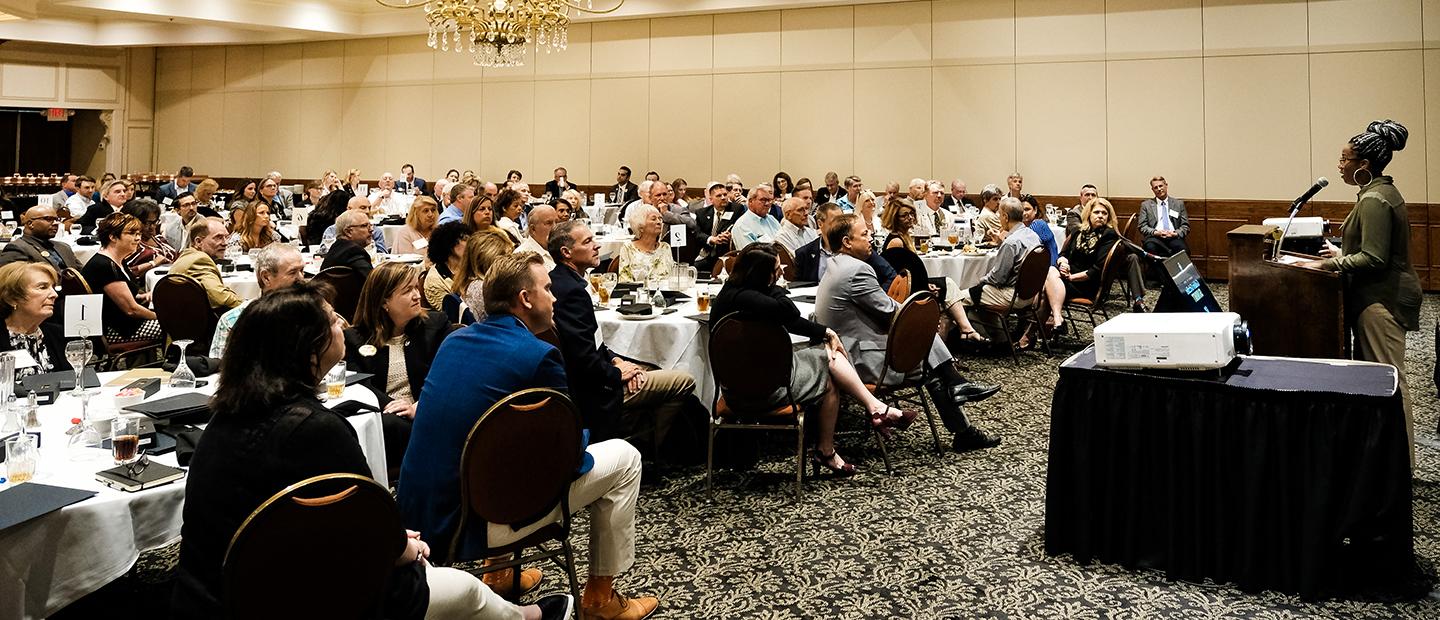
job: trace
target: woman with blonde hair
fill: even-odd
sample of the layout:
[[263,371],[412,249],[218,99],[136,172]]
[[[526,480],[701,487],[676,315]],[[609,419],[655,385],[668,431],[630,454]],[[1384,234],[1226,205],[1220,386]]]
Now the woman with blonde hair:
[[885,214],[877,214],[877,196],[869,190],[862,190],[857,198],[856,212],[859,216],[862,223],[869,227],[873,239],[881,239],[887,231],[892,229],[883,216],[889,212],[890,206],[887,202]]
[[219,212],[215,209],[214,198],[219,189],[219,185],[214,179],[206,178],[196,184],[193,194],[196,200],[196,206],[197,212],[206,217],[219,217]]
[[243,251],[262,248],[275,241],[285,241],[284,237],[273,226],[268,205],[258,201],[247,205],[241,210],[234,212],[231,241],[238,243]]
[[[882,256],[898,270],[907,270],[913,273],[924,269],[920,259],[911,232],[918,220],[918,211],[914,203],[907,198],[897,195],[888,202],[885,209],[884,226],[890,231],[882,243]],[[926,272],[927,282],[912,282],[912,290],[921,290],[920,286],[926,286],[940,297],[948,317],[959,327],[961,339],[984,343],[988,340],[976,331],[969,320],[962,303],[963,291],[955,281],[948,277],[930,277]]]
[[[486,319],[483,297],[484,278],[492,264],[497,260],[513,252],[508,240],[501,235],[488,231],[474,234],[467,240],[462,260],[454,278],[452,292],[470,311],[476,322]],[[462,310],[456,316],[464,316]]]
[[417,254],[428,246],[428,238],[437,225],[439,212],[437,203],[427,196],[417,196],[413,201],[406,219],[406,224],[396,235],[395,247],[391,250],[398,254]]

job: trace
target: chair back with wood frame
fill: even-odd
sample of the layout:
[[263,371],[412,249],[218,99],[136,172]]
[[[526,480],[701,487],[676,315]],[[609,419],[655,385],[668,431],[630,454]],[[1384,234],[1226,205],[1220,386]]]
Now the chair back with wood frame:
[[1136,225],[1139,213],[1137,212],[1129,215],[1121,232],[1121,236],[1126,238],[1138,244],[1141,242]]
[[[793,349],[788,334],[783,327],[773,322],[743,318],[739,313],[731,313],[712,323],[709,339],[710,367],[718,388],[712,408],[714,413],[709,426],[706,471],[707,495],[713,495],[713,463],[715,434],[721,429],[752,430],[788,430],[796,432],[797,445],[795,491],[796,500],[801,497],[804,465],[804,409],[797,405],[790,387],[793,364]],[[768,402],[777,391],[783,391],[786,399],[778,406],[751,408],[740,404]]]
[[[877,384],[864,386],[877,396],[893,396],[902,390],[917,385],[913,378],[922,367],[936,336],[936,328],[941,316],[940,303],[927,289],[908,296],[894,315],[887,335],[884,368],[902,378],[893,385],[886,385],[885,380],[889,373],[883,373]],[[923,389],[919,389],[920,398],[901,399],[919,403],[925,411],[937,453],[943,453],[939,439],[937,427]],[[882,437],[877,433],[876,438],[888,471],[894,472]]]
[[[461,457],[460,484],[460,521],[449,547],[448,562],[467,561],[513,553],[515,560],[488,564],[477,572],[491,572],[546,558],[553,560],[569,575],[572,592],[578,601],[578,582],[569,538],[570,524],[569,489],[584,456],[581,416],[575,405],[564,393],[548,388],[532,388],[513,393],[491,406],[471,427]],[[550,523],[518,541],[500,545],[490,545],[488,533],[483,535],[486,544],[481,557],[460,557],[466,530],[487,531],[490,524],[520,528],[540,521],[558,508],[562,516],[558,523]],[[554,540],[560,542],[559,550],[545,550],[540,544]],[[524,549],[540,546],[540,552],[523,557]],[[520,570],[512,571],[518,587]]]
[[[1024,312],[1031,314],[1031,319],[1044,309],[1046,299],[1042,294],[1050,268],[1048,248],[1043,245],[1038,245],[1022,258],[1018,270],[1017,280],[1011,300],[1007,306],[987,305],[978,306],[978,310],[1001,317],[1005,336],[1010,347],[1013,361],[1017,366],[1019,362],[1017,343],[1011,332],[1010,316]],[[1042,339],[1041,341],[1048,350],[1048,340]]]
[[331,303],[334,310],[348,321],[353,323],[361,292],[365,282],[365,277],[351,267],[342,265],[327,268],[322,270],[314,276],[313,281],[326,283],[333,289],[334,293]]
[[711,277],[713,278],[722,271],[728,274],[733,273],[734,268],[738,255],[738,251],[731,251],[719,257],[718,257],[712,269]]
[[202,284],[190,277],[172,273],[161,278],[154,287],[152,295],[153,307],[162,329],[172,341],[181,340],[191,340],[197,345],[194,351],[208,351],[218,317],[210,306],[208,296]]
[[893,280],[890,287],[887,292],[887,296],[899,303],[903,303],[911,294],[912,286],[911,282],[912,278],[909,272],[902,272]]
[[778,260],[782,270],[783,277],[788,281],[796,281],[798,277],[798,269],[796,265],[794,256],[788,248],[783,244],[778,242],[772,244],[776,252]]
[[1067,298],[1064,304],[1064,309],[1068,319],[1072,319],[1072,311],[1076,309],[1084,311],[1092,328],[1098,324],[1095,315],[1099,314],[1108,321],[1108,311],[1104,308],[1110,297],[1110,290],[1113,286],[1120,262],[1120,253],[1124,251],[1121,243],[1115,242],[1107,252],[1103,261],[1097,289],[1092,298],[1079,297]]
[[[223,600],[228,618],[348,618],[377,617],[385,599],[386,586],[407,543],[398,508],[388,490],[368,477],[352,474],[327,474],[300,481],[271,496],[248,516],[230,540],[223,562]],[[317,570],[313,561],[324,561],[324,570]]]

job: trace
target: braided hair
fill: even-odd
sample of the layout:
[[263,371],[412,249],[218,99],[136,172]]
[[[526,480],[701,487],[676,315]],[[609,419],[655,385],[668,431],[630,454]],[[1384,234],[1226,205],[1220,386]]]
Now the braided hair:
[[1376,175],[1382,174],[1385,168],[1390,162],[1395,151],[1404,150],[1408,137],[1408,129],[1399,123],[1388,119],[1383,121],[1374,121],[1369,124],[1364,132],[1352,137],[1349,141],[1357,158],[1367,160],[1370,164],[1370,171]]

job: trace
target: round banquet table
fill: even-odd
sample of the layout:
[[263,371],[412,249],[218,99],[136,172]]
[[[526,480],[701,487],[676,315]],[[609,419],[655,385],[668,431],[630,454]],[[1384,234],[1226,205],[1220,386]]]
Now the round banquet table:
[[[112,489],[94,480],[95,472],[113,467],[109,451],[96,448],[67,448],[69,420],[80,415],[80,401],[65,394],[54,404],[40,407],[41,449],[34,482],[96,492],[96,496],[0,532],[0,619],[44,618],[127,573],[141,551],[169,545],[180,538],[185,480],[132,493]],[[372,412],[349,417],[375,479],[386,481],[387,467],[379,413]],[[91,402],[91,407],[114,410],[113,396],[122,386],[107,385],[125,373],[100,373],[103,386]],[[360,385],[350,385],[338,401],[353,400],[376,406],[374,393]],[[176,466],[175,453],[152,457],[155,462]],[[183,392],[165,387],[148,401]],[[198,391],[213,392],[216,377],[211,376],[210,385]],[[0,485],[1,493],[11,485]]]
[[[222,273],[222,278],[225,284],[235,291],[241,298],[248,300],[259,298],[260,290],[256,274],[252,271],[237,271],[230,273]],[[153,291],[157,282],[170,272],[168,267],[157,267],[146,273],[146,290]]]
[[599,244],[601,257],[607,258],[616,256],[623,245],[633,240],[633,236],[628,234],[618,233],[611,233],[603,235],[596,234],[596,242]]
[[98,244],[92,245],[80,245],[76,243],[80,235],[58,235],[53,241],[66,243],[71,248],[82,268],[101,248]]
[[931,251],[921,257],[928,275],[933,278],[940,277],[948,277],[955,281],[961,288],[968,289],[980,283],[981,278],[989,271],[995,251],[992,249],[975,256],[953,251]]
[[385,225],[380,227],[385,243],[387,249],[393,250],[394,249],[399,232],[406,226],[402,225]]

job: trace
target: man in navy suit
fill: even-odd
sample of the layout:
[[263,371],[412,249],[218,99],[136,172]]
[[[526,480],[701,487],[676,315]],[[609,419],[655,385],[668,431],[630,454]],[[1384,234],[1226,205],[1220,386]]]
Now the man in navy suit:
[[744,205],[730,201],[728,190],[724,183],[712,182],[707,188],[706,193],[709,204],[696,212],[696,226],[704,243],[695,264],[698,271],[705,272],[712,270],[718,257],[730,249],[731,243],[730,229],[745,211]]
[[172,181],[161,186],[157,191],[157,199],[167,210],[171,208],[181,194],[194,192],[195,188],[191,181],[193,174],[192,168],[188,166],[182,166]]
[[[816,221],[817,229],[820,233],[819,237],[798,249],[795,255],[797,282],[819,282],[823,275],[823,270],[829,258],[835,254],[826,244],[826,226],[832,218],[840,214],[842,210],[838,204],[832,202],[823,204],[816,211]],[[867,262],[874,270],[883,289],[888,290],[894,280],[898,275],[894,268],[881,256],[873,248]]]
[[415,195],[421,196],[426,195],[427,183],[424,179],[415,175],[415,170],[412,164],[407,163],[401,166],[402,179],[405,184],[407,190],[412,188],[416,190]]
[[[488,273],[485,294],[486,320],[454,332],[441,344],[421,392],[415,422],[401,472],[397,499],[405,523],[435,540],[451,541],[460,525],[460,461],[469,432],[483,414],[504,397],[525,389],[545,387],[565,391],[566,378],[559,350],[534,335],[554,327],[551,282],[539,255],[529,252],[499,258]],[[613,590],[613,579],[634,564],[635,512],[641,473],[641,458],[637,450],[621,439],[588,446],[568,496],[571,511],[589,507],[592,531],[589,574],[581,607],[594,616],[616,617],[618,610],[634,605],[647,614],[658,606],[657,598],[628,599]],[[478,523],[467,526],[454,559],[443,545],[431,549],[431,558],[438,562],[475,559],[490,548],[516,542],[558,519],[558,514],[518,528]],[[527,569],[521,584],[534,588],[539,582],[539,570]],[[475,360],[491,360],[484,373],[475,373]],[[500,587],[510,579],[486,579]]]

